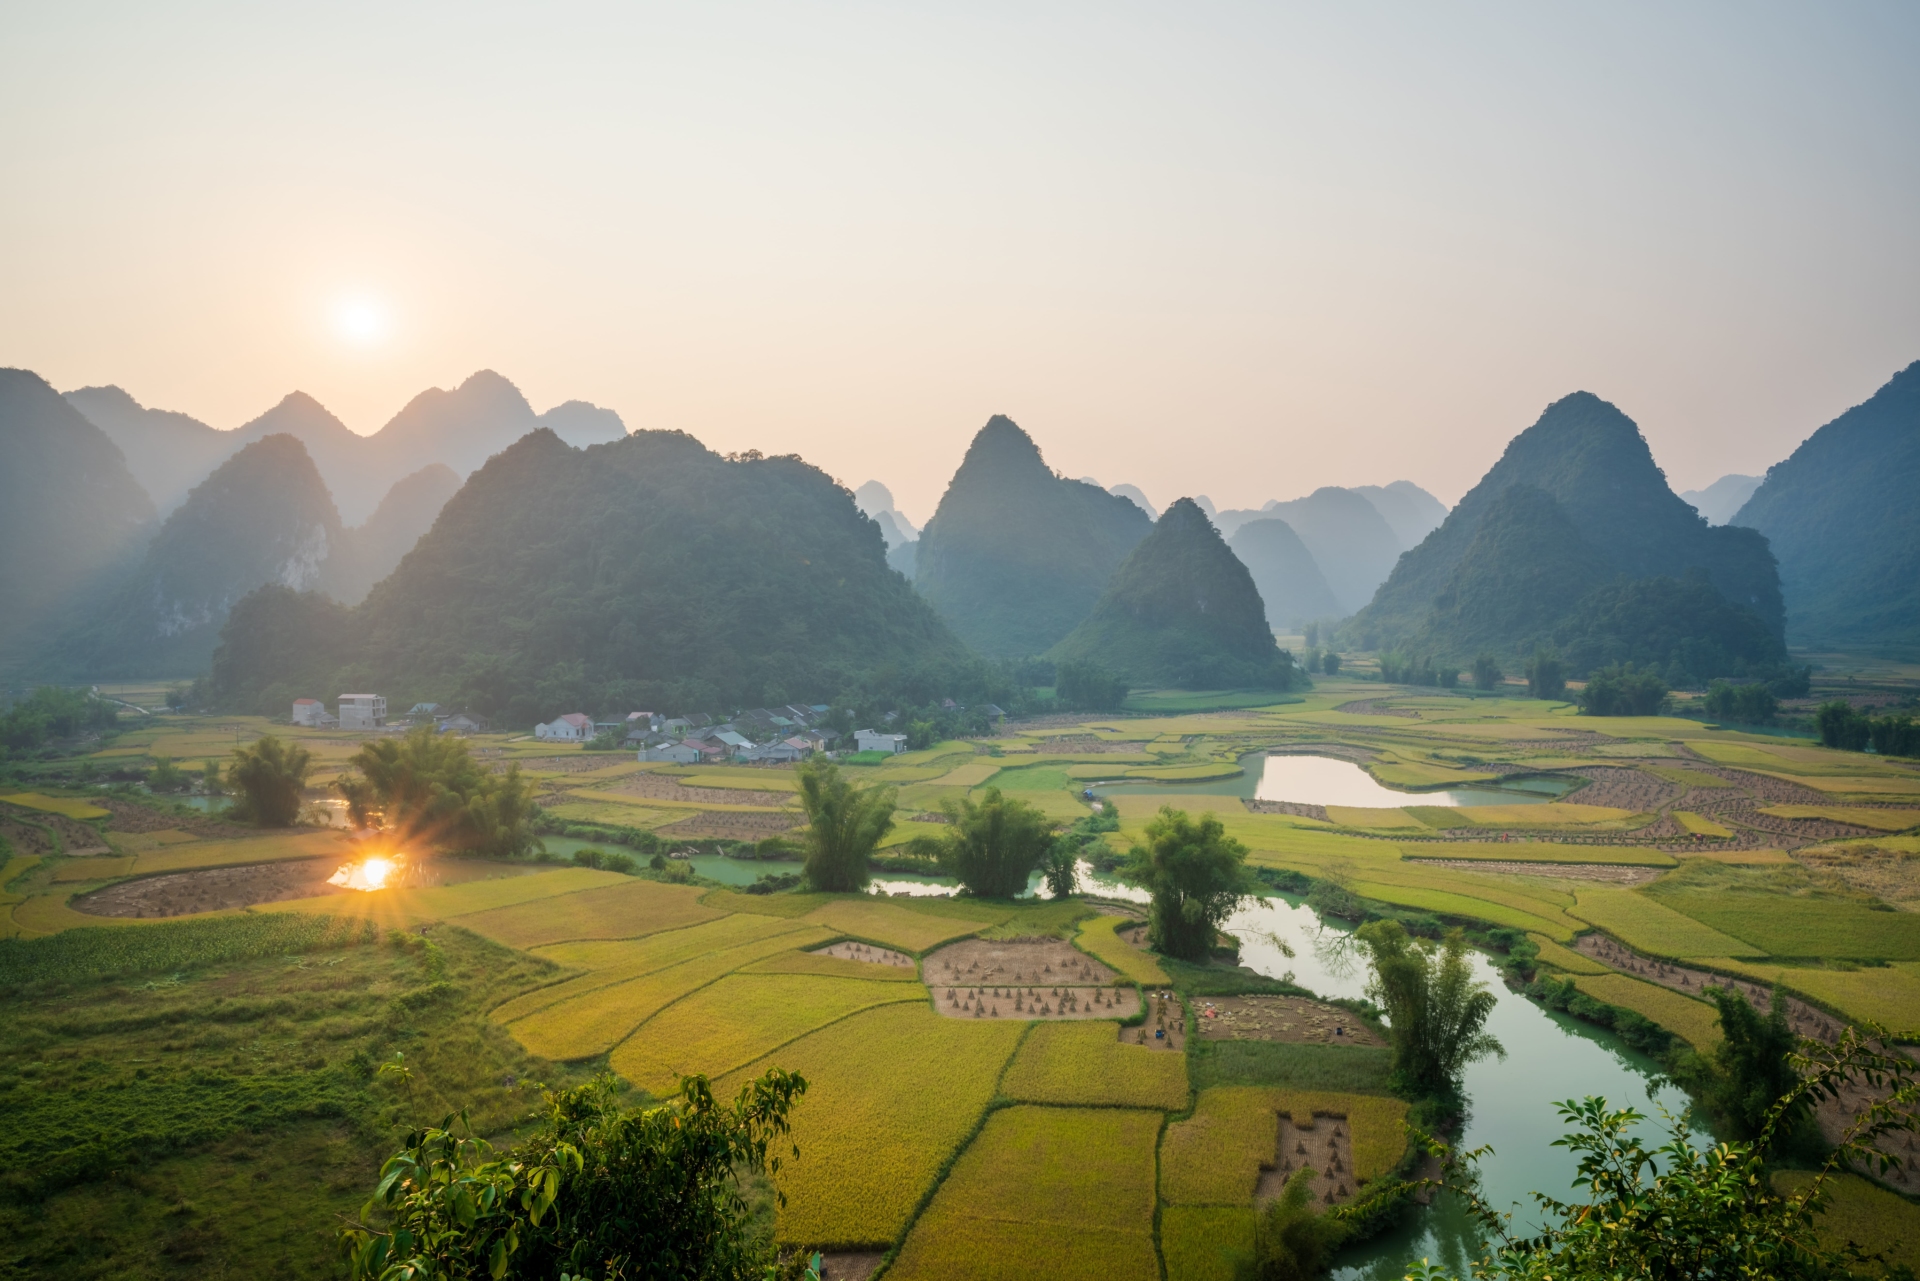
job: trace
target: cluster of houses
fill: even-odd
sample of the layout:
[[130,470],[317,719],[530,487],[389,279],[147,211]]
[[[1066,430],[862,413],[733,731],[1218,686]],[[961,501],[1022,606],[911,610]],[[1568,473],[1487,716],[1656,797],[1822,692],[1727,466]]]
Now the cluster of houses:
[[[789,763],[803,760],[824,748],[830,736],[815,727],[830,709],[824,704],[749,709],[723,721],[701,712],[672,717],[645,711],[630,712],[623,720],[595,720],[583,713],[569,713],[535,727],[535,737],[545,741],[583,744],[610,734],[622,734],[627,747],[638,751],[639,761],[690,764],[730,761],[742,763]],[[860,729],[854,737],[860,751],[904,752],[906,736]]]
[[403,716],[390,718],[386,698],[376,694],[342,694],[337,697],[335,714],[329,715],[322,701],[310,698],[297,698],[292,705],[292,724],[299,726],[353,730],[397,729],[432,723],[439,732],[468,733],[484,732],[489,726],[485,718],[446,710],[436,703],[417,703]]

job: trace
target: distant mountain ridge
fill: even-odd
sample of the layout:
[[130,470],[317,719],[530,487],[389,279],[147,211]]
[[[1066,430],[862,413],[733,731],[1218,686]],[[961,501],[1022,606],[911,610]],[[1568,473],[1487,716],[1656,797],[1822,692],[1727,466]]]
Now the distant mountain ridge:
[[1898,372],[1869,398],[1813,432],[1788,458],[1774,466],[1732,521],[1758,531],[1770,540],[1786,592],[1788,636],[1798,644],[1864,649],[1920,659],[1920,360]]
[[1027,656],[1047,651],[1089,615],[1115,569],[1154,526],[1140,506],[1090,483],[1064,478],[1048,467],[1032,438],[1009,418],[996,414],[976,435],[918,543],[915,586],[963,640],[987,656]]
[[1721,477],[1703,489],[1682,492],[1680,497],[1712,525],[1728,524],[1761,483],[1761,477],[1730,474]]
[[1246,566],[1264,604],[1267,619],[1274,630],[1291,630],[1310,622],[1335,619],[1344,615],[1314,556],[1287,522],[1276,517],[1266,517],[1241,524],[1227,544],[1237,558]]
[[537,415],[513,383],[491,370],[481,370],[451,390],[429,389],[416,396],[377,433],[361,437],[312,397],[298,390],[235,431],[220,431],[183,414],[143,407],[120,387],[89,387],[67,393],[65,399],[116,442],[163,515],[179,505],[189,489],[240,448],[267,435],[283,433],[299,438],[334,496],[342,520],[351,526],[366,521],[393,484],[433,463],[447,465],[463,479],[491,456],[533,430],[546,426],[577,447],[620,439],[626,429],[616,412],[574,399]]
[[13,669],[96,605],[117,578],[135,565],[157,522],[154,506],[113,441],[35,374],[21,369],[0,369],[0,670]]
[[1239,561],[1196,501],[1184,498],[1174,502],[1113,575],[1090,615],[1050,651],[1056,660],[1092,660],[1118,672],[1135,685],[1195,689],[1238,688],[1288,688],[1295,677],[1291,659],[1278,648],[1261,597],[1247,568]]
[[[1542,642],[1573,648],[1586,663],[1621,660],[1674,664],[1695,675],[1720,675],[1782,659],[1780,580],[1764,537],[1749,528],[1711,527],[1669,489],[1636,425],[1615,407],[1584,391],[1557,401],[1513,441],[1483,479],[1421,544],[1403,555],[1371,603],[1346,625],[1341,636],[1358,648],[1387,649],[1408,646],[1464,663],[1481,650],[1510,655]],[[1690,602],[1676,612],[1665,585],[1684,583]],[[1680,614],[1693,621],[1677,632],[1668,623]]]

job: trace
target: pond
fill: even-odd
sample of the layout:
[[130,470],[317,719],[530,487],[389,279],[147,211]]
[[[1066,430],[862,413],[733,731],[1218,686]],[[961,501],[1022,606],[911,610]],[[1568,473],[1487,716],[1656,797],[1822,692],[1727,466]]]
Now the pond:
[[1248,799],[1373,808],[1396,807],[1411,803],[1448,806],[1504,805],[1551,802],[1565,796],[1573,784],[1558,778],[1532,777],[1432,791],[1401,791],[1383,785],[1357,763],[1322,756],[1255,753],[1240,758],[1243,774],[1232,778],[1185,784],[1162,781],[1094,783],[1095,795],[1188,793],[1237,796]]

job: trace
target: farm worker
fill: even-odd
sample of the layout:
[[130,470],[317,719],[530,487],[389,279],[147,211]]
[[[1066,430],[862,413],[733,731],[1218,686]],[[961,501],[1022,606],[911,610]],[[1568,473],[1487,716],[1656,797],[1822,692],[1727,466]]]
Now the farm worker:
[[1155,1032],[1155,1040],[1161,1040],[1165,1038],[1165,1032],[1164,1028],[1158,1028]]

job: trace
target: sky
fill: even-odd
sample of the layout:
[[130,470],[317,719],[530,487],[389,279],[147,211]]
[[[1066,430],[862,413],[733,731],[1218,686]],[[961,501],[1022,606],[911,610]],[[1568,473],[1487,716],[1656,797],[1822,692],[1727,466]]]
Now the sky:
[[416,393],[491,367],[515,381],[539,410],[575,397],[614,407],[631,428],[682,428],[717,449],[801,454],[850,486],[879,477],[915,521],[926,520],[972,435],[995,412],[1027,427],[1057,471],[1140,486],[1156,504],[1203,492],[1223,507],[1405,477],[1454,502],[1551,400],[1580,389],[1611,399],[1640,424],[1676,490],[1767,467],[1920,354],[1920,7],[1909,4],[879,4],[105,3],[11,0],[0,21],[0,364],[35,369],[60,389],[115,382],[144,403],[234,428],[301,388],[362,433],[376,430]]

